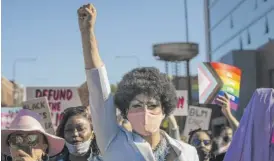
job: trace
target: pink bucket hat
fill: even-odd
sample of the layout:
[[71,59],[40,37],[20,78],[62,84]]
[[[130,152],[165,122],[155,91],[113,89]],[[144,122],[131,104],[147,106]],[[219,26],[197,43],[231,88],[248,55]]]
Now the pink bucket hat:
[[2,129],[1,132],[1,147],[2,153],[7,155],[10,156],[10,150],[8,145],[7,140],[10,134],[11,134],[18,131],[23,131],[27,132],[36,131],[42,133],[47,139],[49,145],[48,154],[50,156],[54,156],[60,153],[63,149],[65,141],[61,138],[46,132],[40,123],[41,119],[40,115],[36,113],[29,110],[23,109],[19,111],[19,112],[10,125],[11,126],[7,129]]

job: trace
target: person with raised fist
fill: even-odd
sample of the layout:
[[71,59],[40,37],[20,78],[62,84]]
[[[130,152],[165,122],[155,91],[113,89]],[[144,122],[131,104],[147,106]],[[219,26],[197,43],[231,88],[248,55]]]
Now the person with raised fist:
[[[166,75],[161,73],[158,69],[151,67],[146,67],[134,69],[126,74],[118,85],[116,93],[112,96],[106,69],[104,64],[100,57],[94,31],[97,12],[93,5],[90,4],[80,7],[78,11],[79,23],[82,38],[83,52],[86,71],[87,83],[89,91],[89,98],[93,125],[95,134],[97,139],[97,143],[104,161],[199,161],[196,149],[192,146],[188,144],[173,138],[163,131],[160,130],[160,125],[163,119],[169,116],[176,106],[177,100],[176,95],[176,91],[170,80]],[[116,106],[120,110],[123,117],[128,120],[132,128],[132,132],[118,125],[116,117]]]

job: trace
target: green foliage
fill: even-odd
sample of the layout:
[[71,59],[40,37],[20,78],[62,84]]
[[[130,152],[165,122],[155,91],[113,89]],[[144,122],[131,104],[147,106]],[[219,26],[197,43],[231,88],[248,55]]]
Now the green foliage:
[[117,85],[115,84],[111,84],[111,92],[114,94],[117,90]]

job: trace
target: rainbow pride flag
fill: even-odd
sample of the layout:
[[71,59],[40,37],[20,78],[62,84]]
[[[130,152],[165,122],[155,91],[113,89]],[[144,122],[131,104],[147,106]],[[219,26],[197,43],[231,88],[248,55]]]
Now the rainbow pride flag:
[[229,65],[217,62],[213,62],[209,63],[202,63],[198,68],[199,91],[199,103],[208,104],[215,104],[215,98],[219,95],[224,96],[224,93],[227,93],[230,100],[231,108],[236,111],[238,108],[240,91],[240,87],[241,77],[242,71],[238,68],[234,66]]

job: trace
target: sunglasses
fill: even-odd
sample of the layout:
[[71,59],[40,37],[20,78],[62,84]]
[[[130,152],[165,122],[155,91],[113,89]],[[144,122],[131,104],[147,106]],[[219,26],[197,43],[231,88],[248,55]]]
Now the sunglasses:
[[37,134],[29,134],[25,135],[21,134],[11,134],[8,140],[9,146],[13,148],[17,148],[19,147],[26,146],[33,147],[37,145],[39,141],[39,135]]
[[211,144],[211,140],[203,140],[195,139],[192,141],[192,145],[196,147],[202,146],[201,145],[202,141],[204,145],[207,146]]

